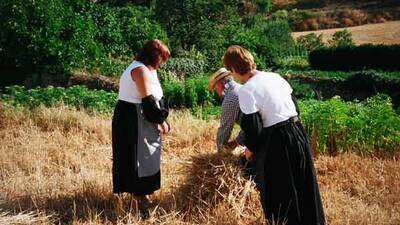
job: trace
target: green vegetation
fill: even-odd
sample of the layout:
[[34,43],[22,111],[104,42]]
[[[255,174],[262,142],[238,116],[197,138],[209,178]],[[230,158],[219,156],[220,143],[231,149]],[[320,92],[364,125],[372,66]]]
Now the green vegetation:
[[212,104],[218,102],[218,98],[215,93],[208,90],[208,79],[203,75],[198,75],[198,76],[185,80],[181,80],[171,77],[166,77],[162,83],[164,93],[171,107],[178,108],[185,107],[190,108],[203,105]]
[[167,34],[155,20],[153,11],[142,7],[110,7],[81,0],[68,1],[56,0],[52,1],[38,0],[7,0],[0,2],[0,18],[2,22],[0,26],[0,68],[7,67],[12,69],[8,76],[16,76],[20,74],[44,73],[56,75],[68,73],[75,69],[83,69],[91,71],[98,70],[103,74],[118,74],[134,53],[147,39],[158,38],[168,42]]
[[91,112],[95,112],[108,113],[112,112],[116,102],[117,94],[112,92],[108,92],[101,90],[90,90],[82,86],[76,86],[68,88],[56,87],[37,88],[28,90],[20,86],[12,86],[6,88],[5,93],[1,95],[1,100],[6,103],[11,105],[31,108],[31,109],[42,105],[50,107],[62,104],[80,109],[84,109]]
[[339,70],[351,70],[368,68],[375,69],[382,69],[391,70],[400,69],[400,64],[397,62],[400,57],[400,45],[393,45],[389,46],[385,45],[369,45],[369,44],[357,46],[341,46],[339,45],[348,42],[347,37],[338,37],[338,47],[330,48],[321,48],[310,52],[309,58],[309,62],[312,68],[330,70],[334,69]]
[[[393,109],[389,97],[383,95],[379,95],[362,102],[345,102],[339,98],[335,98],[325,101],[310,100],[300,101],[301,117],[309,133],[317,143],[317,146],[320,151],[325,152],[331,147],[329,142],[334,142],[338,149],[343,150],[352,150],[356,151],[360,150],[370,152],[378,149],[382,150],[391,151],[396,149],[400,143],[400,118]],[[2,102],[16,106],[20,106],[32,108],[42,105],[51,107],[62,103],[72,107],[81,108],[94,112],[111,113],[114,107],[117,98],[116,94],[103,91],[89,90],[85,87],[77,86],[69,88],[58,88],[50,87],[27,90],[18,86],[8,87],[6,93],[1,96]],[[213,100],[209,94],[200,83],[196,83],[200,80],[192,79],[184,85],[183,89],[190,90],[195,85],[199,85],[198,89],[199,93],[189,92],[181,92],[181,101],[191,107],[192,114],[204,119],[215,118],[219,116],[220,111],[220,107],[210,104]],[[210,102],[207,107],[207,104],[199,105],[200,101]],[[198,99],[187,102],[190,95],[194,95],[189,98]],[[165,88],[166,92],[170,91],[167,95],[172,95],[170,89]]]
[[353,46],[355,45],[352,39],[352,35],[349,31],[345,29],[345,30],[335,32],[333,35],[331,40],[329,40],[328,45],[329,43],[330,47],[335,48],[346,47]]
[[[130,61],[140,46],[147,40],[157,38],[162,40],[170,46],[174,57],[166,68],[183,75],[194,73],[200,73],[204,70],[214,70],[221,66],[221,55],[228,46],[234,44],[242,45],[254,53],[259,67],[264,68],[275,65],[279,58],[294,47],[294,43],[290,35],[291,30],[286,20],[271,20],[262,15],[270,10],[270,1],[258,1],[254,2],[259,10],[242,16],[236,2],[223,0],[211,1],[197,1],[193,0],[177,1],[158,1],[146,7],[129,4],[117,4],[112,2],[105,3],[82,0],[73,0],[69,1],[55,0],[50,2],[43,0],[6,0],[0,2],[0,67],[0,72],[5,75],[0,79],[7,79],[8,84],[12,84],[34,74],[54,76],[64,76],[76,70],[83,70],[104,75],[119,75]],[[194,56],[189,56],[184,52],[199,52],[203,56],[200,60]]]
[[317,35],[314,33],[309,33],[311,34],[304,35],[297,38],[297,44],[304,47],[307,52],[310,52],[320,48],[324,47],[323,38],[322,40],[323,34]]
[[[357,70],[353,71],[329,70],[318,70],[308,69],[304,70],[288,69],[279,69],[276,71],[282,75],[297,75],[295,74],[302,75],[320,78],[332,78],[344,80],[348,78],[356,73],[361,72]],[[379,77],[391,79],[400,79],[400,71],[395,71],[375,70],[367,70],[376,73]]]
[[364,102],[345,102],[339,98],[335,98],[325,101],[309,100],[300,102],[300,107],[302,111],[301,117],[310,135],[317,140],[318,150],[326,152],[332,143],[337,146],[337,149],[345,150],[347,149],[356,151],[361,150],[371,152],[378,149],[387,150],[397,150],[400,143],[400,118],[393,109],[389,97],[383,95],[379,95],[368,99]]

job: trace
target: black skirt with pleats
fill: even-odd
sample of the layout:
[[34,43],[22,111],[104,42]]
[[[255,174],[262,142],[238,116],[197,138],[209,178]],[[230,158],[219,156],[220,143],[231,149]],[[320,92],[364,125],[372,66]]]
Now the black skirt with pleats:
[[311,151],[309,139],[301,123],[289,121],[277,127],[264,128],[262,132],[264,142],[257,147],[254,157],[256,174],[255,181],[259,190],[265,217],[269,222],[273,221],[279,224],[283,222],[287,225],[321,225],[325,224],[324,214]]
[[148,177],[139,177],[138,172],[137,154],[138,148],[138,124],[137,107],[135,104],[126,102],[119,100],[116,105],[114,112],[112,123],[112,137],[113,159],[112,171],[113,177],[113,193],[122,193],[124,192],[136,195],[147,195],[152,193],[160,188],[160,172]]

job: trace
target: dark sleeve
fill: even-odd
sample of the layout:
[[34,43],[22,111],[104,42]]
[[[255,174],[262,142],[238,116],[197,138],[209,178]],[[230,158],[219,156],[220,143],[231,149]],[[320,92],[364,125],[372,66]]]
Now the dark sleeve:
[[293,102],[295,106],[297,114],[299,115],[297,116],[300,116],[300,112],[298,104],[297,99],[292,92],[291,97]]
[[142,99],[143,114],[144,114],[146,120],[150,122],[158,124],[162,124],[167,118],[169,114],[169,110],[168,105],[164,97],[159,102],[159,107],[153,95],[150,95],[143,98]]
[[241,120],[241,128],[244,133],[245,138],[244,139],[244,143],[247,148],[252,152],[255,153],[257,150],[257,146],[259,143],[260,138],[262,133],[263,127],[261,116],[258,111],[255,113],[249,114],[245,114],[243,113]]

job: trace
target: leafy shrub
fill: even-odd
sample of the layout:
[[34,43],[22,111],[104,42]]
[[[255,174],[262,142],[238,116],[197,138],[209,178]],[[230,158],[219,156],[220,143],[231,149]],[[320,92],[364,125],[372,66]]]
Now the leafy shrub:
[[[12,0],[0,2],[0,18],[2,22],[0,25],[0,64],[16,68],[26,68],[27,71],[31,70],[36,71],[43,69],[43,66],[55,66],[63,63],[61,56],[65,55],[65,46],[63,46],[63,41],[59,37],[73,39],[73,31],[67,32],[62,28],[68,25],[65,20],[68,14],[70,14],[70,10],[64,9],[64,5],[62,1],[32,1]],[[86,46],[90,40],[82,40]],[[91,26],[87,24],[90,30]]]
[[296,41],[298,45],[299,45],[303,47],[309,52],[313,51],[320,48],[324,47],[324,44],[322,40],[322,34],[318,35],[315,34],[315,33],[312,33],[298,37]]
[[205,61],[203,60],[197,60],[189,58],[171,58],[163,67],[162,69],[173,73],[177,76],[184,79],[185,78],[191,76],[195,74],[204,73]]
[[[345,102],[339,98],[335,98],[325,101],[310,100],[300,101],[301,117],[309,134],[317,144],[317,150],[324,152],[328,151],[330,139],[333,139],[339,150],[346,151],[371,152],[377,150],[383,150],[390,151],[399,150],[400,138],[400,118],[392,108],[390,98],[384,95],[379,95],[362,102]],[[0,97],[1,101],[12,105],[33,108],[40,105],[53,106],[63,103],[71,107],[82,108],[94,112],[111,113],[116,102],[117,94],[113,92],[90,90],[81,86],[76,86],[69,88],[58,88],[50,87],[27,90],[18,86],[7,87],[5,94]],[[214,94],[209,92],[205,87],[208,81],[204,77],[191,78],[187,84],[171,80],[163,84],[165,96],[169,97],[172,106],[189,107],[194,114],[204,118],[217,117],[220,112],[218,100]]]
[[355,45],[352,39],[352,35],[349,31],[345,29],[345,30],[335,32],[332,37],[328,42],[329,46],[335,48],[339,47],[343,47],[354,46]]
[[309,65],[307,58],[308,57],[296,56],[288,56],[284,57],[281,57],[275,60],[277,67],[281,68],[304,69],[308,67]]
[[259,12],[262,13],[269,13],[272,8],[272,1],[270,0],[257,0],[253,1],[256,5],[258,9]]
[[[238,13],[236,1],[225,1],[221,0],[213,1],[197,1],[193,0],[177,1],[158,1],[155,10],[160,22],[164,24],[168,32],[170,38],[173,51],[187,50],[194,46],[207,57],[206,70],[215,70],[221,66],[221,58],[227,47],[234,44],[241,45],[250,50],[254,54],[258,68],[266,68],[275,64],[275,60],[281,52],[293,46],[293,41],[290,35],[291,30],[286,20],[268,20],[259,14],[253,14],[245,16],[241,18]],[[263,5],[270,1],[259,1],[253,3]]]
[[296,96],[297,99],[315,99],[316,95],[315,92],[312,87],[308,84],[299,82],[298,80],[291,79],[288,81],[293,89],[293,93],[295,97]]
[[169,104],[173,107],[186,107],[190,108],[207,104],[211,104],[215,103],[219,101],[217,96],[215,93],[208,90],[208,77],[202,75],[198,75],[183,81],[178,79],[170,78],[164,79],[162,83],[164,94],[168,100]]
[[323,48],[312,51],[309,56],[309,62],[311,67],[319,69],[340,70],[354,70],[367,68],[376,69],[400,69],[400,64],[397,62],[400,57],[400,45],[362,45],[358,46],[354,46],[333,48]]
[[250,25],[250,27],[244,27],[233,23],[226,26],[224,31],[226,37],[228,37],[226,41],[227,42],[226,47],[232,44],[240,45],[250,50],[254,54],[257,65],[260,69],[265,69],[272,66],[276,66],[277,62],[277,59],[283,56],[291,56],[294,50],[296,51],[293,39],[290,34],[290,28],[287,21],[279,20],[255,20],[259,22]]
[[129,57],[148,39],[159,38],[168,43],[168,39],[166,33],[158,23],[153,19],[154,15],[152,11],[146,8],[132,6],[115,8],[97,4],[90,1],[75,0],[71,1],[53,0],[55,1],[35,0],[24,1],[20,0],[5,0],[0,2],[0,18],[2,22],[0,26],[0,72],[5,75],[1,77],[23,77],[19,81],[23,80],[27,74],[52,74],[53,76],[64,75],[76,69],[94,71],[98,70],[105,74],[115,74],[115,67],[126,65]]
[[288,20],[289,14],[289,12],[287,10],[283,9],[282,10],[278,10],[272,14],[272,16],[274,19],[281,20]]
[[326,152],[328,147],[328,139],[333,137],[337,145],[338,149],[344,150],[363,151],[367,151],[371,152],[377,149],[382,149],[390,151],[397,150],[400,143],[400,118],[393,109],[390,100],[387,96],[379,95],[369,99],[362,103],[356,102],[345,102],[339,98],[334,98],[327,101],[317,101],[315,100],[301,101],[300,106],[302,113],[301,117],[309,133],[313,135],[320,151]]
[[185,84],[181,80],[177,79],[170,75],[164,75],[162,84],[163,88],[164,95],[167,99],[171,107],[177,108],[181,107],[185,105]]
[[127,45],[128,51],[128,55],[130,56],[137,52],[138,49],[142,47],[145,41],[153,39],[159,39],[168,45],[169,39],[166,32],[162,27],[156,20],[154,11],[144,7],[136,7],[128,6],[130,7],[114,8],[107,8],[110,10],[116,10],[118,16],[117,18],[120,23],[121,31],[123,35],[123,42]]
[[[292,69],[287,69],[283,68],[276,71],[280,74],[285,75],[291,74],[291,75],[295,74],[313,77],[326,78],[332,78],[344,80],[358,72],[359,71],[336,71],[316,70],[308,69],[304,70]],[[400,77],[400,71],[391,71],[377,70],[373,70],[382,77],[389,79],[399,79]]]
[[[185,0],[181,1],[167,0],[156,2],[155,11],[160,23],[164,24],[173,43],[174,49],[178,49],[182,48],[186,50],[195,45],[200,49],[209,44],[207,41],[214,35],[218,24],[221,23],[225,12],[229,11],[228,7],[235,7],[234,1],[225,1],[221,0],[213,1],[207,1],[203,0],[199,1],[195,0]],[[235,13],[232,9],[230,12]],[[213,40],[216,38],[211,38]]]
[[16,106],[23,106],[33,108],[42,105],[49,107],[63,103],[69,106],[85,109],[89,111],[96,111],[106,113],[112,112],[116,102],[117,94],[113,92],[108,92],[101,90],[90,90],[83,86],[76,86],[68,88],[54,87],[50,86],[46,88],[38,88],[27,90],[19,86],[6,87],[5,93],[1,97],[2,100]]
[[291,27],[298,31],[303,30],[308,30],[311,28],[309,27],[303,27],[305,26],[304,21],[310,20],[315,18],[317,17],[317,13],[305,10],[291,9],[293,10],[288,11],[288,21]]

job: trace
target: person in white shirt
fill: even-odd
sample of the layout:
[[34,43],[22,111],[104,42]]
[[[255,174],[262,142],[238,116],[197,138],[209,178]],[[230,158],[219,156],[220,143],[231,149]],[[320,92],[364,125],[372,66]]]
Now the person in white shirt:
[[241,127],[245,135],[244,143],[247,148],[245,154],[248,159],[253,158],[255,165],[255,178],[266,220],[270,223],[280,223],[285,222],[286,225],[325,225],[325,219],[314,166],[309,139],[299,119],[299,112],[296,101],[292,94],[293,90],[286,80],[282,78],[279,74],[257,70],[253,57],[249,51],[242,47],[236,45],[228,48],[223,58],[224,65],[232,74],[236,80],[240,81],[243,85],[238,92],[240,108],[243,114],[241,121]]
[[163,92],[156,71],[162,64],[166,62],[170,55],[168,48],[160,40],[151,40],[144,44],[143,48],[139,50],[135,60],[127,67],[120,78],[118,100],[115,108],[112,122],[113,174],[113,193],[130,193],[138,200],[139,206],[139,211],[142,217],[147,218],[149,214],[148,209],[150,202],[147,196],[160,188],[160,157],[162,145],[161,133],[169,133],[170,127],[166,120],[169,113],[168,106],[163,96]]

